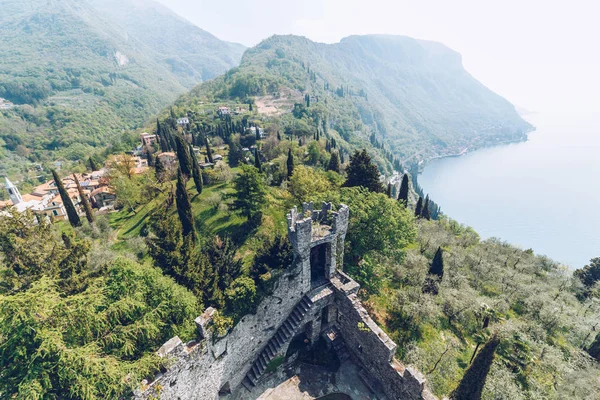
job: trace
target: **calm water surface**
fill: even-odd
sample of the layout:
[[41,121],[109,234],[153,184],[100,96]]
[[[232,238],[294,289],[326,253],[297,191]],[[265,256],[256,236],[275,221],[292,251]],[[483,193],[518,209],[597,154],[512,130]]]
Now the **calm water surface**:
[[530,134],[527,142],[479,150],[461,157],[441,159],[430,163],[419,178],[421,185],[441,207],[443,212],[452,218],[475,228],[483,238],[497,237],[525,248],[533,248],[536,253],[547,255],[574,268],[582,267],[593,257],[600,256],[600,118],[582,115],[569,117],[557,115],[536,114],[526,117],[538,130]]

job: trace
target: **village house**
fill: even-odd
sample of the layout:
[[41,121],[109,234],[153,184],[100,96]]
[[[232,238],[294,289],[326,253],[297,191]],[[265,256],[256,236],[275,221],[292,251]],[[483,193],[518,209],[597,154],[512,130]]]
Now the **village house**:
[[98,188],[91,192],[91,197],[94,207],[101,209],[106,208],[113,207],[116,200],[116,195],[110,187],[106,186],[103,186]]
[[[56,221],[67,219],[66,211],[54,180],[48,181],[34,188],[31,193],[22,195],[17,187],[6,176],[5,181],[5,188],[9,195],[9,200],[0,202],[0,210],[13,205],[18,212],[23,212],[29,210],[40,216]],[[85,196],[90,198],[93,191],[102,186],[107,185],[104,177],[105,169],[90,173],[76,174]],[[74,179],[72,175],[68,175],[62,179],[63,184],[74,206],[78,209],[79,213],[83,212],[81,205],[81,198]]]
[[248,134],[252,134],[252,135],[256,136],[258,129],[258,135],[259,139],[265,139],[267,136],[263,128],[255,127],[254,126],[247,129],[249,130]]
[[8,110],[14,107],[14,104],[3,98],[0,98],[0,110]]
[[157,157],[166,168],[168,168],[174,166],[177,160],[177,155],[173,152],[162,152],[157,155]]
[[231,113],[230,108],[228,107],[222,106],[217,109],[217,114],[220,116],[230,115]]
[[184,126],[189,124],[189,118],[185,117],[182,117],[177,119],[177,124],[180,126]]
[[145,132],[141,134],[140,135],[140,136],[142,147],[147,146],[145,147],[150,147],[154,145],[154,144],[157,140],[157,136],[154,134],[150,134]]

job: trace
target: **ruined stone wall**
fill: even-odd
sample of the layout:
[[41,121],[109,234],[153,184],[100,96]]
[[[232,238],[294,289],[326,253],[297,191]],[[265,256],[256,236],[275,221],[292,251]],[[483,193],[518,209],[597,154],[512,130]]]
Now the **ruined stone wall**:
[[304,294],[303,290],[301,269],[297,268],[281,276],[276,283],[273,294],[260,303],[256,314],[246,316],[224,337],[214,341],[210,336],[191,349],[182,344],[171,350],[168,355],[175,359],[175,363],[149,387],[135,395],[137,399],[147,399],[154,395],[163,400],[195,399],[208,400],[217,399],[219,391],[227,382],[232,389],[241,383],[257,354],[264,346]]
[[356,293],[358,288],[355,282],[346,277],[340,279],[332,279],[336,294],[335,303],[337,307],[337,325],[349,351],[360,361],[373,377],[378,379],[389,399],[400,399],[413,400],[434,398],[425,387],[425,379],[420,373],[411,367],[405,367],[393,357],[397,346],[370,317],[358,298]]

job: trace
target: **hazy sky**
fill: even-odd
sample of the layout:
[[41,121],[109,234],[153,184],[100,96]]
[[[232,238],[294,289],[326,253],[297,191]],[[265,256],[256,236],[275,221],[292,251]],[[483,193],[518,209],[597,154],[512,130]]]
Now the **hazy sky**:
[[396,34],[438,41],[462,53],[465,68],[484,84],[516,104],[532,111],[552,111],[561,110],[572,114],[584,110],[597,112],[600,107],[600,25],[598,21],[600,6],[594,0],[504,0],[500,1],[478,0],[367,0],[302,0],[293,2],[277,0],[224,0],[158,0],[192,22],[222,39],[251,46],[274,34],[293,34],[302,35],[319,42],[333,43],[348,35],[375,33]]

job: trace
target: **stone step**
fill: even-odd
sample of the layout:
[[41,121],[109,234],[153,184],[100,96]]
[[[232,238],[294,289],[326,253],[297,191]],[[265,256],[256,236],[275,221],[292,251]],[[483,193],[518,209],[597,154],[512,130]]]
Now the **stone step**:
[[295,330],[296,324],[294,324],[288,320],[284,322],[284,326],[290,331],[291,334]]
[[260,374],[258,366],[256,363],[254,363],[252,369],[251,367],[251,371],[255,380],[257,380]]
[[265,361],[267,364],[271,361],[272,357],[271,356],[270,357],[268,353],[264,352],[263,351],[262,357]]
[[263,359],[263,358],[259,356],[258,361],[260,374],[261,373],[266,369],[267,364]]
[[254,386],[255,386],[254,382],[253,382],[247,377],[242,381],[242,385],[249,391],[251,391]]

